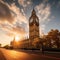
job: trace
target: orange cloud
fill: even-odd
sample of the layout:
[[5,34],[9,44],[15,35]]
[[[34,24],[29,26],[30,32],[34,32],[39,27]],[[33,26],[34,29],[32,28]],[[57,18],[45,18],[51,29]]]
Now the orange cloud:
[[[15,24],[18,22],[20,23],[18,24],[22,24],[22,22],[27,23],[27,19],[24,14],[25,13],[21,11],[14,3],[10,5],[12,6],[10,6],[6,3],[2,2],[4,3],[2,3],[0,1],[0,25],[2,30],[6,32],[6,34],[10,36],[19,35],[23,35],[26,33],[24,28],[23,28],[19,25]],[[11,11],[12,11],[12,12],[11,13]],[[13,12],[15,13],[12,13]],[[16,23],[13,23],[14,22]],[[24,36],[24,37],[25,37],[26,36]]]

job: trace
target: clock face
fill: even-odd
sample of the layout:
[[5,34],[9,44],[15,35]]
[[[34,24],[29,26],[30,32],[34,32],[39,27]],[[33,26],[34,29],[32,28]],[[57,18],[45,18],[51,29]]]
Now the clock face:
[[30,22],[31,24],[33,21],[33,19],[31,19]]
[[36,22],[39,23],[39,20],[37,19],[36,18]]

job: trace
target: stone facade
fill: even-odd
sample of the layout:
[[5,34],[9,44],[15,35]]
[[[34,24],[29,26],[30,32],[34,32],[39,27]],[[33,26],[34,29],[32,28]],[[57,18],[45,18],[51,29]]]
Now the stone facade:
[[34,9],[33,10],[31,16],[29,19],[29,39],[21,40],[23,41],[16,42],[15,39],[11,42],[11,45],[15,48],[32,48],[33,47],[34,48],[33,42],[35,41],[39,41],[40,40],[39,37],[40,39],[39,34],[39,20]]
[[33,9],[31,16],[29,19],[29,34],[30,46],[31,46],[33,41],[36,40],[36,37],[39,41],[39,19],[36,14],[35,10]]

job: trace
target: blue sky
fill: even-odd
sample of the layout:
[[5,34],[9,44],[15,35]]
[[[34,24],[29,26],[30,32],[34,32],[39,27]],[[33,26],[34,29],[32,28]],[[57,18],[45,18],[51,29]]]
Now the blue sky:
[[2,43],[4,45],[11,43],[9,42],[12,41],[14,37],[19,36],[19,37],[22,41],[22,38],[26,38],[28,36],[29,32],[29,28],[28,24],[29,22],[29,18],[31,15],[31,13],[33,9],[34,8],[38,17],[39,17],[39,22],[40,20],[39,24],[40,22],[40,32],[42,36],[44,32],[44,34],[46,34],[52,29],[58,29],[60,32],[60,0],[0,0],[0,43]]

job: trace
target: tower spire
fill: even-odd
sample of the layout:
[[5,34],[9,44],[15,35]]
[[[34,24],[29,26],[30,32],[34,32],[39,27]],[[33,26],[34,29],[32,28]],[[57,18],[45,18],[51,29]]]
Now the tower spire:
[[[39,38],[39,18],[37,17],[36,12],[33,7],[32,14],[31,14],[31,17],[29,18],[29,37],[30,39],[34,40],[36,37]],[[34,37],[32,38],[32,37]],[[33,38],[34,38],[34,39]]]
[[32,14],[36,14],[35,9],[33,7]]

